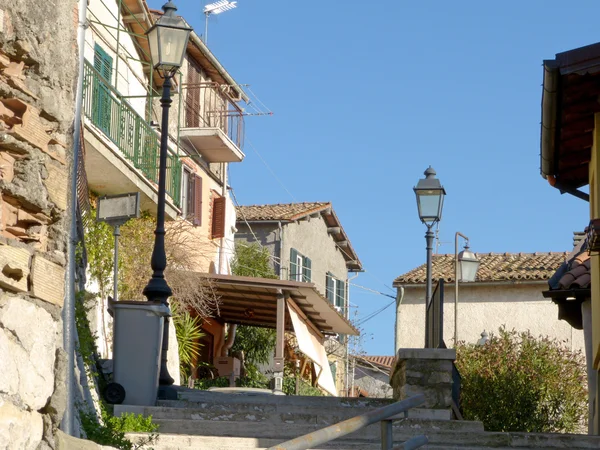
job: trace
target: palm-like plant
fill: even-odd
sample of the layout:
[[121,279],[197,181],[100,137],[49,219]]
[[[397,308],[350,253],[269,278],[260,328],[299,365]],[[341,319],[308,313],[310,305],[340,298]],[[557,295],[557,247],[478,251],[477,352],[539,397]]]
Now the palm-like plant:
[[182,378],[186,379],[189,377],[191,366],[195,359],[199,357],[202,345],[199,340],[206,335],[201,331],[201,318],[197,316],[193,316],[186,310],[181,311],[176,301],[172,301],[171,306],[178,344],[178,349],[180,364],[180,371]]

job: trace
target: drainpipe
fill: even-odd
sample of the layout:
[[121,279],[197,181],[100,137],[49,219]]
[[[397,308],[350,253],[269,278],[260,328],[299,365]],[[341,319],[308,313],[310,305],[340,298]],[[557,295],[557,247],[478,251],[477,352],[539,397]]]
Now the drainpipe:
[[283,231],[282,222],[278,220],[279,245],[279,263],[278,261],[279,269],[279,277],[282,281],[283,280],[285,279],[284,275],[283,254],[284,235]]
[[[346,335],[346,346],[345,381],[345,386],[346,396],[349,397],[349,361],[350,357],[349,352],[349,339]],[[344,314],[346,319],[349,320],[350,293],[350,281],[358,277],[359,273],[355,273],[353,277],[347,278],[346,282],[346,293],[347,293],[346,297],[345,314]]]
[[237,325],[238,324],[229,324],[228,329],[227,338],[221,349],[221,357],[225,357],[228,356],[229,351],[233,345],[234,343],[236,333]]
[[394,354],[395,356],[400,348],[400,307],[402,303],[404,296],[404,286],[397,286],[396,305],[396,309],[395,332],[395,337]]
[[63,346],[67,356],[66,393],[67,398],[65,411],[61,425],[62,431],[69,435],[74,436],[74,428],[75,358],[75,264],[76,260],[75,253],[77,242],[77,222],[76,217],[78,205],[77,186],[77,178],[79,162],[79,148],[81,140],[81,120],[83,89],[85,34],[87,26],[86,18],[87,6],[87,0],[79,0],[78,19],[78,48],[79,56],[78,77],[76,90],[73,141],[73,161],[71,169],[71,180],[70,231],[68,243],[68,269],[65,281],[67,285],[66,294],[63,309]]
[[[221,195],[226,199],[227,191],[227,180],[225,163],[220,163],[222,180],[222,186]],[[222,263],[223,265],[223,257],[224,241],[225,237],[221,237],[219,246],[218,269],[218,273],[223,275]],[[227,201],[226,204],[224,216],[224,228],[226,231],[227,219]],[[227,233],[224,231],[224,235]]]

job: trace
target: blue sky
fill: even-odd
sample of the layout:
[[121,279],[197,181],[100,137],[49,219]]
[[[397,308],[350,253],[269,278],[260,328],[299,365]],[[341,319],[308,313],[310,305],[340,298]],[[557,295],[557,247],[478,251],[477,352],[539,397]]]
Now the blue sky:
[[[525,252],[570,250],[573,230],[582,230],[588,222],[588,204],[552,188],[539,176],[539,149],[542,60],[553,58],[556,53],[598,41],[597,2],[542,0],[492,2],[474,1],[382,1],[378,3],[354,0],[318,2],[259,0],[238,0],[238,8],[210,20],[208,45],[238,83],[249,84],[252,91],[273,111],[273,116],[246,117],[246,160],[231,167],[231,183],[241,204],[305,201],[331,201],[366,270],[355,282],[394,295],[388,287],[395,277],[425,262],[425,228],[418,219],[413,188],[429,164],[435,168],[447,194],[440,230],[440,253],[452,253],[455,231],[469,235],[474,252]],[[364,324],[364,350],[370,354],[393,354],[393,307]],[[363,317],[387,304],[392,299],[353,288],[351,300]],[[201,35],[205,31],[202,1],[176,0],[180,12]],[[255,151],[259,152],[292,197],[265,166]],[[149,0],[151,7],[161,7],[161,1]]]

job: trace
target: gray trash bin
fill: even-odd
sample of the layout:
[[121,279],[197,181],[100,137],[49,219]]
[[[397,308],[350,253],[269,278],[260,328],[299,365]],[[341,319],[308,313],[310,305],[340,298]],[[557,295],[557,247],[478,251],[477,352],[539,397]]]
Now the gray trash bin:
[[113,382],[121,385],[125,392],[124,404],[154,406],[156,402],[159,376],[163,331],[165,318],[171,315],[169,308],[159,302],[135,301],[118,301],[111,304],[114,310],[113,361]]

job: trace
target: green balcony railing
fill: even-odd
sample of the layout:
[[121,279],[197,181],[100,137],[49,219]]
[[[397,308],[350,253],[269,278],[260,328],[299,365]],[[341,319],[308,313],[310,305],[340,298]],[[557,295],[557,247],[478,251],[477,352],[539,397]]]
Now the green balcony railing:
[[[83,93],[84,115],[109,139],[116,145],[126,159],[133,163],[134,167],[142,172],[151,181],[158,184],[160,140],[158,135],[151,127],[130,105],[101,75],[90,63],[86,61],[84,71],[84,88]],[[169,150],[167,161],[167,170],[166,191],[176,205],[180,206],[181,174],[181,162],[175,153]]]

